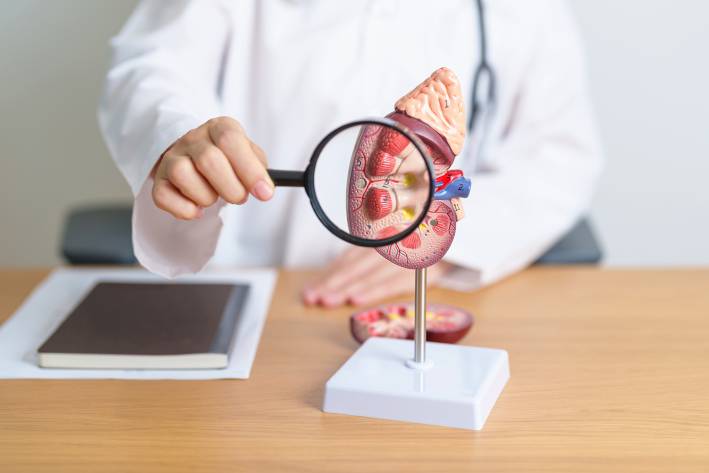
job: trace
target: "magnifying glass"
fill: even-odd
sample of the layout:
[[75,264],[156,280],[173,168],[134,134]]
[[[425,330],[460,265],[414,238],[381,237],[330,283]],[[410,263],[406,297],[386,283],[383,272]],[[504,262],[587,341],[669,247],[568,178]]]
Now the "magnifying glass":
[[398,122],[387,118],[368,118],[347,123],[337,128],[324,137],[313,152],[305,171],[267,170],[276,186],[303,187],[318,218],[329,231],[346,242],[362,247],[380,247],[396,243],[411,234],[423,221],[433,199],[435,185],[433,164],[426,147],[418,137]]

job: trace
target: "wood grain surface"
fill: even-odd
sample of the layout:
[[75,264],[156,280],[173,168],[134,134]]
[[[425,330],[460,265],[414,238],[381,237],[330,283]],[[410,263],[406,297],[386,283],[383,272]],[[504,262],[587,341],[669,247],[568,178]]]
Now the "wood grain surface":
[[[510,353],[512,377],[481,433],[321,413],[324,384],[357,347],[348,330],[349,309],[330,311],[306,309],[299,302],[299,288],[308,273],[282,272],[250,380],[214,381],[0,380],[0,472],[156,471],[163,472],[459,472],[534,471],[709,472],[709,270],[616,270],[570,267],[531,269],[481,291],[469,294],[432,290],[429,301],[446,301],[473,311],[477,322],[463,344],[504,348]],[[0,270],[0,321],[8,317],[46,274],[46,270]]]

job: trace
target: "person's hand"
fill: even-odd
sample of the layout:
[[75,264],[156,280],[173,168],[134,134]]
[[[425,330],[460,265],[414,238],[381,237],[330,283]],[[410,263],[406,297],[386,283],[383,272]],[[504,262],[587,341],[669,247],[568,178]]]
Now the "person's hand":
[[[412,292],[414,288],[414,271],[401,268],[386,260],[370,248],[355,247],[345,251],[328,266],[316,279],[305,286],[303,290],[303,300],[306,305],[320,305],[330,308],[338,307],[345,304],[356,305],[371,304],[385,298]],[[452,268],[452,263],[441,261],[428,269],[427,277],[429,287],[435,286],[444,274]]]
[[250,194],[263,201],[269,200],[273,194],[274,185],[267,172],[267,161],[264,151],[249,139],[240,124],[233,119],[226,116],[212,119],[178,139],[163,155],[153,170],[154,183],[151,195],[156,206],[177,218],[188,220],[200,217],[203,212],[203,208],[211,206],[220,197],[230,204],[244,204]]

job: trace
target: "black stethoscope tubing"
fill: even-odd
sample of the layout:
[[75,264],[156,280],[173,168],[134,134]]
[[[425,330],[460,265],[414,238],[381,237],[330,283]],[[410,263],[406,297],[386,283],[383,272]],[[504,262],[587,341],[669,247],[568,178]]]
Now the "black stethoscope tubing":
[[[477,12],[479,43],[479,54],[480,58],[473,77],[471,93],[471,112],[468,119],[467,128],[470,137],[474,127],[478,124],[483,109],[491,112],[496,101],[496,77],[493,69],[489,62],[488,53],[486,21],[483,0],[475,0]],[[487,89],[484,93],[485,104],[481,100],[481,85],[486,80]]]

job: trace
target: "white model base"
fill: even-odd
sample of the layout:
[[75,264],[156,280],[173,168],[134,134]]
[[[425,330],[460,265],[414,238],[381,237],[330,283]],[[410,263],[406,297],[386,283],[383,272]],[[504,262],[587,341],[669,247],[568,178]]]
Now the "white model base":
[[503,350],[426,342],[427,366],[423,370],[406,363],[413,356],[414,341],[374,337],[367,340],[327,382],[323,410],[327,412],[437,425],[476,430],[482,429],[489,414],[509,378],[509,365],[507,352]]

